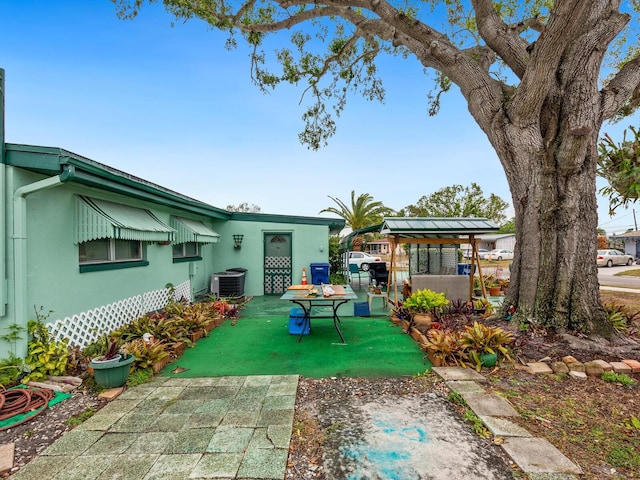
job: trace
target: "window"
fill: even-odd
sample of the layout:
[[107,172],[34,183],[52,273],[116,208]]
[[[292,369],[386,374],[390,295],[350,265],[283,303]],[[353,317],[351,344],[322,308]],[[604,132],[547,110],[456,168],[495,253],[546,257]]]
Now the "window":
[[140,241],[134,240],[101,239],[79,243],[79,261],[81,265],[84,264],[109,263],[135,261],[142,260],[142,245]]
[[78,245],[79,257],[79,267],[80,273],[136,267],[146,266],[150,263],[143,259],[143,253],[142,242],[137,240],[101,239],[81,243]]
[[196,242],[187,242],[173,245],[173,259],[188,258],[199,257],[199,244]]

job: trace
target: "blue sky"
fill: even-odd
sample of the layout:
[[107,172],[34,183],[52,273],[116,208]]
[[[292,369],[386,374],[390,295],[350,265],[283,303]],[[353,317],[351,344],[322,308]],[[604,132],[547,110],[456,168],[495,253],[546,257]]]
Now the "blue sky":
[[[172,18],[156,5],[144,8],[134,21],[120,21],[110,0],[49,2],[0,0],[0,66],[6,73],[6,142],[60,147],[222,208],[246,202],[260,206],[263,213],[315,216],[323,209],[335,205],[328,196],[350,202],[350,192],[367,193],[391,208],[400,209],[444,187],[456,184],[478,183],[486,195],[493,193],[512,203],[504,173],[489,142],[469,114],[462,96],[453,92],[444,97],[440,115],[428,117],[427,93],[432,85],[415,59],[387,58],[380,65],[387,93],[384,105],[353,97],[338,122],[338,132],[322,150],[313,152],[298,142],[303,108],[299,103],[304,86],[278,88],[267,96],[251,83],[247,49],[225,50],[223,36],[197,21],[171,26]],[[599,225],[610,233],[620,233],[635,226],[631,209],[609,218],[606,200],[600,200]],[[637,123],[637,117],[603,129],[619,141],[623,128]]]

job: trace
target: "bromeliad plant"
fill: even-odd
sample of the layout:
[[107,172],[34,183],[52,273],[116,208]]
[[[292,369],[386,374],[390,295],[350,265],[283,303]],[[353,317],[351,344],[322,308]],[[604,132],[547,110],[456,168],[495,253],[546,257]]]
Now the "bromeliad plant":
[[491,354],[497,354],[498,358],[503,357],[511,361],[510,352],[510,345],[514,342],[514,338],[513,334],[498,327],[489,326],[475,321],[472,326],[466,326],[460,335],[460,345],[466,354],[469,361],[475,364],[477,370],[480,371],[482,367],[482,361],[481,356],[486,353]]
[[464,365],[464,361],[468,358],[464,350],[460,341],[460,333],[456,331],[449,331],[430,329],[426,336],[426,341],[422,346],[427,352],[429,357],[433,359],[432,363],[437,366]]

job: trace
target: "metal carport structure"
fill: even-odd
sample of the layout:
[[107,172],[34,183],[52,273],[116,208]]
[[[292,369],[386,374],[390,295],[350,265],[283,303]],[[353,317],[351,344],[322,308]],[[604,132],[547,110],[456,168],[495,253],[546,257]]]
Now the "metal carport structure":
[[394,286],[394,298],[398,299],[397,271],[395,263],[395,253],[397,244],[434,245],[459,245],[468,243],[472,246],[471,265],[471,271],[469,277],[469,300],[473,293],[473,275],[477,266],[482,286],[483,297],[486,298],[486,291],[482,280],[482,276],[477,249],[477,235],[481,235],[496,232],[500,229],[485,218],[453,218],[445,217],[437,218],[415,217],[384,217],[380,233],[390,239],[391,245],[391,263],[390,268]]

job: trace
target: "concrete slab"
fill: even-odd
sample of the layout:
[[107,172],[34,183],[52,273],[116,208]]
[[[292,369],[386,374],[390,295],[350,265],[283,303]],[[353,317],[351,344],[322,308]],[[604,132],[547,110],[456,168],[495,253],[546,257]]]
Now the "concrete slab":
[[478,415],[487,428],[493,435],[503,437],[530,437],[532,436],[527,430],[512,422],[504,418],[484,415]]
[[238,478],[262,479],[279,480],[284,478],[286,470],[286,464],[288,453],[287,449],[258,449],[246,451],[238,471]]
[[478,394],[485,393],[484,389],[479,383],[475,381],[465,380],[461,380],[457,381],[447,381],[446,384],[451,390],[457,393],[462,394],[468,393],[469,394]]
[[557,473],[582,474],[582,470],[565,456],[555,447],[545,439],[539,438],[514,438],[506,438],[506,441],[501,446],[517,465],[526,473]]
[[463,397],[471,409],[479,416],[481,415],[498,417],[513,416],[519,416],[518,412],[506,400],[499,396],[494,394],[464,394]]
[[333,480],[362,479],[405,479],[456,480],[481,479],[504,480],[513,478],[511,468],[504,460],[498,446],[490,445],[473,433],[469,426],[455,412],[450,404],[443,397],[422,395],[408,395],[404,396],[386,395],[373,400],[362,397],[340,402],[322,401],[318,406],[318,419],[322,427],[331,434],[326,436],[323,453],[325,476]]
[[557,473],[528,473],[529,480],[578,480],[578,477],[571,474]]
[[470,368],[454,367],[433,367],[431,370],[441,377],[444,381],[467,380],[481,382],[487,382],[486,378],[476,371]]

